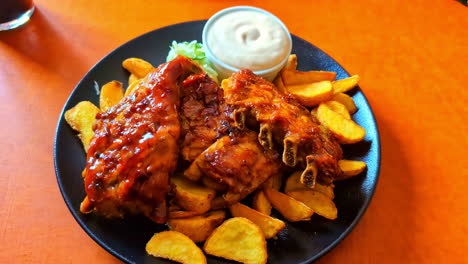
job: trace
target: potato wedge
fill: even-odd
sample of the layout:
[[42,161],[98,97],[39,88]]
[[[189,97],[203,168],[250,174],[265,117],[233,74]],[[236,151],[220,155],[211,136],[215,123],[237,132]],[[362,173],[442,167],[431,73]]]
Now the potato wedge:
[[230,206],[230,211],[233,217],[243,217],[248,219],[257,225],[261,228],[266,239],[272,238],[276,236],[281,230],[285,228],[285,223],[278,219],[274,218],[262,213],[242,204],[238,203]]
[[323,185],[317,182],[314,188],[309,188],[300,182],[302,171],[298,171],[291,174],[288,178],[285,185],[284,192],[287,193],[291,191],[302,190],[313,190],[318,191],[324,194],[328,197],[333,200],[334,196],[333,185]]
[[240,217],[235,217],[226,221],[216,229],[213,232],[206,241],[203,248],[207,254],[213,255],[219,257],[244,263],[255,264],[266,264],[268,255],[267,257],[266,241],[262,231],[258,226],[248,219]]
[[334,96],[331,100],[339,102],[344,105],[350,114],[354,114],[358,110],[355,104],[353,98],[348,95],[344,93],[338,93],[334,95]]
[[342,104],[336,101],[330,101],[323,103],[325,104],[332,110],[341,115],[347,119],[351,120],[351,116],[346,107]]
[[365,129],[356,124],[354,121],[347,119],[341,115],[332,110],[327,104],[321,103],[317,109],[317,117],[320,123],[330,129],[330,130],[335,136],[339,142],[343,144],[347,144],[356,143],[360,141],[364,138],[366,133]]
[[281,76],[279,74],[275,80],[274,79],[274,84],[277,88],[278,90],[282,92],[286,92],[286,89],[283,81]]
[[137,58],[129,58],[125,60],[124,60],[122,64],[122,66],[132,74],[133,74],[138,78],[140,79],[145,77],[150,71],[154,69],[154,67],[148,62],[144,60]]
[[173,219],[186,218],[195,216],[199,215],[199,213],[192,211],[185,211],[179,210],[177,211],[169,211],[168,216],[169,219]]
[[202,251],[190,238],[186,236],[181,233],[174,231],[165,231],[158,233],[154,234],[153,236],[146,245],[146,252],[150,255],[166,259],[185,264],[206,264],[206,258]]
[[189,237],[192,241],[197,242],[201,242],[206,240],[216,227],[220,225],[223,221],[225,217],[225,211],[211,211],[204,215],[185,218],[171,219],[168,220],[168,225],[171,230],[177,231]]
[[186,179],[180,176],[173,176],[170,180],[173,185],[174,185],[175,193],[174,203],[178,205],[184,209],[188,211],[193,211],[199,213],[204,213],[208,211],[211,207],[211,201],[215,198],[216,192],[204,186],[197,184]]
[[98,108],[92,103],[88,101],[82,101],[72,108],[66,111],[64,117],[68,124],[75,130],[79,132],[78,136],[81,140],[83,144],[85,151],[87,151],[89,146],[90,141],[94,134],[92,127],[95,121],[96,114],[100,112],[99,108]]
[[253,199],[252,205],[254,209],[266,215],[270,215],[271,213],[272,206],[265,194],[263,190],[257,190]]
[[335,179],[336,180],[343,180],[355,176],[359,174],[365,170],[367,166],[365,162],[361,161],[341,160],[338,163],[343,173],[340,177]]
[[286,219],[292,222],[303,221],[310,220],[310,218],[314,212],[314,211],[303,203],[283,193],[277,191],[270,188],[265,188],[264,190],[266,195],[274,208],[278,210]]
[[262,187],[266,187],[271,188],[278,191],[281,187],[283,183],[283,174],[281,173],[279,173],[274,175],[265,181],[262,185]]
[[126,90],[125,91],[125,92],[124,96],[128,96],[134,92],[139,87],[140,81],[135,81],[131,83],[130,83]]
[[122,83],[117,81],[112,81],[107,83],[102,87],[100,95],[100,108],[102,112],[105,112],[111,107],[118,103],[123,98],[124,94]]
[[333,220],[337,218],[337,209],[335,205],[331,199],[324,194],[320,192],[313,190],[299,190],[297,191],[291,191],[287,193],[290,196],[297,200],[302,202],[314,210],[314,212],[328,219]]
[[324,81],[333,81],[336,76],[336,72],[318,71],[309,71],[305,72],[294,70],[284,70],[280,73],[285,86],[307,84]]
[[319,81],[321,82],[316,82],[308,84],[292,85],[286,86],[286,90],[290,93],[303,105],[308,107],[312,107],[329,100],[333,97],[333,87],[330,81]]
[[334,92],[337,94],[339,93],[343,93],[348,91],[355,87],[358,83],[360,79],[359,75],[353,75],[351,77],[335,81],[333,83]]
[[134,74],[130,74],[128,79],[128,83],[129,85],[136,81],[142,80],[135,75]]
[[283,70],[296,70],[297,68],[297,56],[296,54],[293,54],[289,55],[287,62]]

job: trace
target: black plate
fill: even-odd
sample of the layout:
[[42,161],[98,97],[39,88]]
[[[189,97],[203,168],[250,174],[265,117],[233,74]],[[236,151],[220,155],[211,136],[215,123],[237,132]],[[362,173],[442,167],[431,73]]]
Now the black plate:
[[[173,40],[180,41],[201,40],[202,30],[206,21],[194,21],[174,25],[155,30],[130,41],[113,51],[98,63],[87,73],[74,90],[65,105],[59,120],[55,138],[54,157],[57,180],[64,199],[72,214],[84,230],[100,245],[112,254],[123,261],[130,263],[171,263],[171,262],[148,256],[145,251],[145,244],[155,232],[165,230],[166,226],[155,224],[143,217],[135,216],[120,220],[111,220],[102,218],[94,214],[86,215],[80,213],[79,209],[80,203],[85,195],[81,173],[85,165],[85,154],[75,132],[67,125],[63,113],[85,99],[98,105],[99,99],[94,86],[94,80],[100,85],[115,79],[127,84],[128,73],[121,67],[121,62],[128,57],[138,57],[157,65],[164,63],[170,45]],[[310,222],[287,223],[287,228],[280,233],[278,239],[268,241],[269,263],[280,263],[287,264],[312,262],[330,250],[350,232],[364,213],[373,195],[378,178],[380,162],[380,145],[376,123],[369,105],[359,87],[350,91],[359,109],[354,116],[355,121],[368,131],[365,140],[360,143],[344,147],[345,158],[365,161],[369,167],[362,175],[336,184],[336,195],[335,202],[338,209],[338,220],[331,221],[315,215]],[[348,73],[332,58],[313,45],[293,35],[293,53],[297,54],[299,62],[299,70],[321,70],[337,72],[337,79],[349,77]],[[208,263],[235,263],[218,258],[208,257]]]

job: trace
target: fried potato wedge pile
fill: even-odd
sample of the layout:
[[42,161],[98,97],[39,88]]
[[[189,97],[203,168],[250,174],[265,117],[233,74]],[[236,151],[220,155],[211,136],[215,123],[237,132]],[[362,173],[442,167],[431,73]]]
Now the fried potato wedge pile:
[[[205,176],[199,170],[191,173],[200,177],[189,178],[174,174],[170,179],[173,198],[169,201],[168,224],[170,231],[161,232],[154,235],[145,246],[148,254],[182,263],[206,264],[206,258],[202,251],[195,243],[204,242],[203,250],[208,254],[244,263],[267,263],[266,239],[276,238],[279,232],[286,228],[286,223],[271,216],[273,208],[290,222],[310,220],[313,214],[332,220],[337,219],[338,211],[334,203],[334,184],[324,185],[317,182],[311,189],[302,178],[302,171],[293,172],[286,180],[282,174],[275,175],[264,182],[255,192],[252,202],[249,206],[239,203],[227,207],[222,193],[226,192],[228,186]],[[291,54],[287,63],[274,82],[277,88],[295,97],[299,103],[311,110],[311,114],[316,117],[320,124],[328,129],[341,144],[349,144],[356,143],[364,139],[367,131],[353,121],[352,115],[358,111],[353,98],[346,93],[358,84],[360,77],[356,75],[340,80],[335,80],[336,72],[314,71],[303,72],[297,70],[298,60],[297,55]],[[88,101],[82,101],[65,113],[65,119],[72,128],[77,131],[86,151],[94,134],[93,127],[97,113],[107,111],[125,97],[131,95],[154,68],[150,63],[138,58],[128,58],[122,62],[122,67],[129,71],[128,85],[125,91],[122,83],[115,80],[102,85],[99,101],[99,107]],[[366,168],[366,163],[362,161],[340,160],[339,164],[342,174],[334,180],[344,180],[361,174]],[[226,219],[226,211],[228,209],[233,218]]]

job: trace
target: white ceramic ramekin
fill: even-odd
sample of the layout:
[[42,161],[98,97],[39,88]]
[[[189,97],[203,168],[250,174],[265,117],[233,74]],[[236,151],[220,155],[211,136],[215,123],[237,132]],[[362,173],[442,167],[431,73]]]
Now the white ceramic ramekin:
[[254,71],[254,73],[272,82],[276,76],[279,72],[285,65],[291,52],[292,46],[292,41],[291,36],[287,28],[282,21],[272,14],[262,9],[248,6],[236,6],[230,8],[224,9],[220,11],[211,17],[207,22],[204,27],[202,35],[202,39],[206,56],[210,61],[217,72],[218,72],[220,81],[224,79],[229,77],[232,73],[241,70],[225,63],[215,56],[212,52],[209,46],[207,39],[207,34],[209,31],[211,26],[216,20],[225,15],[232,12],[243,11],[253,11],[265,14],[271,17],[280,24],[287,34],[289,42],[289,50],[288,52],[280,63],[268,69],[263,70],[259,71]]

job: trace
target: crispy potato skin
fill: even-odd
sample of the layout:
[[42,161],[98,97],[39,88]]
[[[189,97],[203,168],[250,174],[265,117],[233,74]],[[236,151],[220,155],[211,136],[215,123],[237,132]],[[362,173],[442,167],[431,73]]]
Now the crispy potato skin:
[[274,218],[262,213],[242,204],[238,203],[231,206],[230,209],[232,216],[237,217],[242,217],[246,218],[250,220],[261,228],[263,232],[266,239],[274,238],[281,230],[285,228],[285,223],[278,219]]
[[255,264],[266,264],[268,255],[267,257],[266,241],[262,231],[258,226],[248,219],[241,217],[235,217],[226,221],[216,229],[213,232],[206,241],[203,247],[206,253],[212,255],[244,263]]
[[283,193],[277,191],[270,188],[265,188],[264,190],[266,195],[274,208],[280,212],[287,220],[293,222],[310,220],[310,217],[313,215],[314,211],[309,207],[303,203]]
[[158,233],[154,234],[153,236],[146,245],[146,252],[150,255],[174,261],[185,264],[206,264],[206,257],[198,246],[188,237],[181,233],[174,231],[165,231]]
[[202,242],[206,240],[208,236],[212,233],[214,229],[222,223],[225,217],[225,211],[212,211],[204,215],[184,218],[174,219],[169,219],[168,223],[170,230],[177,231],[189,237],[192,241],[197,242]]
[[81,140],[83,144],[85,151],[89,150],[88,149],[91,138],[94,136],[94,132],[92,128],[95,121],[96,114],[97,114],[101,111],[94,104],[88,101],[82,101],[72,108],[65,112],[64,118],[70,126],[79,133],[78,136]]

